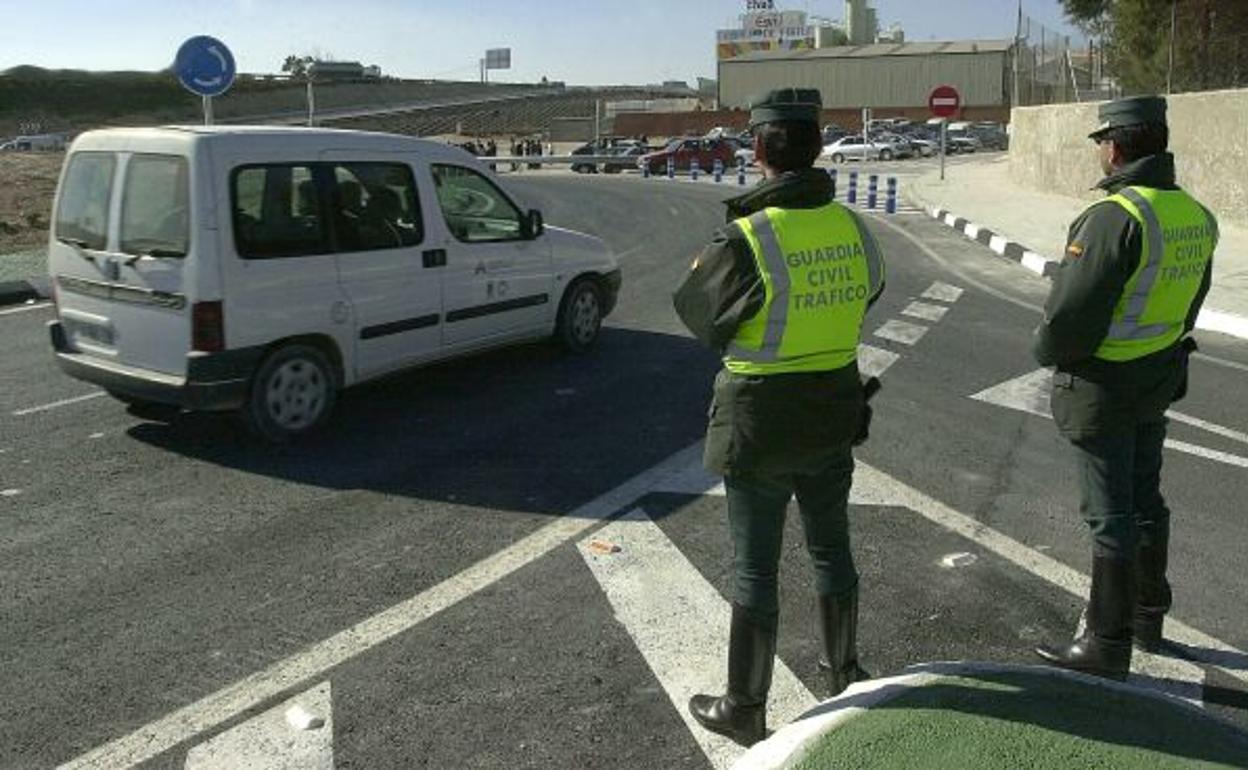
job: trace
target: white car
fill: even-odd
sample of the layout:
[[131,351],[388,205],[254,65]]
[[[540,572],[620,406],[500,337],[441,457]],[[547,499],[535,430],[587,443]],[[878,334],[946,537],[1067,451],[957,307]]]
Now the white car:
[[750,146],[749,148],[742,148],[737,150],[734,155],[738,162],[744,160],[746,166],[753,166],[755,163],[755,150]]
[[851,160],[880,160],[885,161],[892,160],[898,153],[897,149],[891,144],[875,141],[867,144],[861,136],[850,135],[842,138],[824,147],[821,156],[829,158],[835,163],[841,163]]
[[254,432],[272,441],[288,440],[314,430],[329,417],[339,390],[411,366],[518,342],[553,337],[575,352],[591,347],[616,300],[621,280],[616,258],[601,239],[545,225],[538,210],[524,211],[482,163],[465,152],[433,142],[391,135],[317,129],[224,126],[90,131],[71,146],[59,183],[49,244],[49,264],[57,315],[49,328],[57,362],[67,374],[96,385],[139,410],[160,404],[198,410],[239,410]]

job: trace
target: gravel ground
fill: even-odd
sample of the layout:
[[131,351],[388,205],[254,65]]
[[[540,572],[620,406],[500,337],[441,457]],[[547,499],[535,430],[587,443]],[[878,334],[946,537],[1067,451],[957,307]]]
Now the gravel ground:
[[27,253],[42,248],[48,236],[48,225],[53,197],[64,153],[0,153],[0,259],[6,259],[13,252]]

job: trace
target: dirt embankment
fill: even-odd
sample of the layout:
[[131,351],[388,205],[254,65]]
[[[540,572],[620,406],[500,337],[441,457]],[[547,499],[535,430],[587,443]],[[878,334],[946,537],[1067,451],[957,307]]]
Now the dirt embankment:
[[64,153],[46,153],[10,152],[0,154],[0,253],[32,248],[45,244],[48,237],[49,220],[55,188],[64,158]]

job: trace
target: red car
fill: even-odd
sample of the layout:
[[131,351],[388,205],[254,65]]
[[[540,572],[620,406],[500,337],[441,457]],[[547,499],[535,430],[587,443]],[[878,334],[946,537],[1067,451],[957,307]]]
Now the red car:
[[735,153],[738,148],[736,143],[729,139],[715,138],[714,139],[685,137],[671,140],[663,149],[643,155],[638,162],[638,168],[648,167],[652,174],[665,175],[669,158],[674,161],[675,169],[679,171],[688,171],[696,158],[702,172],[712,172],[716,160],[722,161],[726,172],[736,166]]

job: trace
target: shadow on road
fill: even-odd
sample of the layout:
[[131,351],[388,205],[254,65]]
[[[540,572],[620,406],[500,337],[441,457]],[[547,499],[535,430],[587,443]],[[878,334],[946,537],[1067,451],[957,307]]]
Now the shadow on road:
[[528,345],[407,373],[343,393],[334,421],[320,434],[290,446],[267,446],[247,436],[234,420],[211,414],[183,414],[169,423],[143,423],[128,430],[135,439],[187,457],[272,478],[339,490],[357,489],[513,511],[563,513],[616,486],[702,438],[712,378],[719,364],[714,355],[688,337],[606,328],[596,350],[585,356],[569,356],[549,345]]

